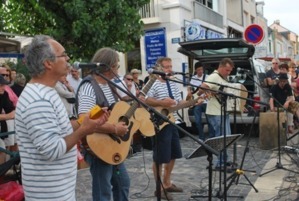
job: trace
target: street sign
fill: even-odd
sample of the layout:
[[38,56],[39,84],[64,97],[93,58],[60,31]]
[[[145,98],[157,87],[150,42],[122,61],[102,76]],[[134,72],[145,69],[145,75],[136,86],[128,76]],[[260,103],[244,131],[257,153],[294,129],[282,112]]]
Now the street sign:
[[253,25],[249,25],[245,30],[244,35],[245,40],[249,43],[256,44],[258,44],[263,40],[264,36],[264,32],[261,26],[260,26],[256,24],[251,24]]
[[151,30],[147,30],[146,29],[144,38],[145,42],[146,63],[146,70],[148,70],[150,68],[154,67],[154,66],[156,62],[159,57],[165,57],[166,55],[167,48],[166,41],[166,32],[165,28],[160,28],[158,29]]

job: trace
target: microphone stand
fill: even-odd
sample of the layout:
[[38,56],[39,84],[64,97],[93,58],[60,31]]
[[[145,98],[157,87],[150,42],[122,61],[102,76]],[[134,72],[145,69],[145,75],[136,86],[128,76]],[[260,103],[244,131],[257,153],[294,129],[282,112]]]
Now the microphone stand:
[[[131,93],[119,86],[115,83],[109,79],[105,77],[102,73],[97,73],[98,77],[99,76],[113,86],[126,94],[130,97],[135,101],[137,102],[149,112],[153,121],[155,128],[155,132],[159,133],[159,125],[158,121],[161,122],[161,121],[166,122],[172,125],[199,144],[203,147],[209,155],[219,155],[219,152],[209,146],[199,139],[195,137],[190,133],[186,131],[182,128],[178,126],[174,123],[170,121],[167,117],[163,115],[152,107],[141,101],[135,96]],[[156,184],[157,196],[157,200],[160,201],[161,199],[161,190],[160,186],[161,180],[159,175],[159,165],[157,162],[156,165],[158,165],[157,172],[157,180]]]
[[286,108],[285,110],[281,104],[280,104],[276,98],[275,98],[268,92],[262,88],[260,84],[255,81],[252,76],[248,73],[248,77],[256,83],[263,91],[264,92],[265,92],[271,99],[272,97],[277,106],[277,116],[278,128],[277,132],[278,148],[278,161],[273,169],[268,171],[264,173],[259,175],[261,177],[266,174],[270,173],[276,170],[281,169],[289,171],[294,173],[298,173],[298,172],[288,169],[284,167],[283,166],[281,162],[281,138],[280,121],[280,117],[279,112],[281,107],[282,111],[286,112]]
[[[234,87],[232,87],[225,85],[217,83],[211,83],[220,86],[219,90],[218,91],[216,90],[208,89],[198,86],[195,87],[197,87],[203,90],[206,90],[218,93],[221,97],[221,104],[220,102],[221,108],[221,120],[220,133],[223,133],[224,138],[223,143],[223,148],[224,146],[223,152],[224,162],[223,160],[224,166],[224,191],[225,192],[221,193],[221,170],[220,168],[219,175],[219,190],[216,196],[219,198],[224,199],[225,201],[227,200],[227,196],[226,177],[226,165],[227,159],[226,152],[227,154],[226,143],[226,118],[227,114],[226,113],[227,97],[238,98],[251,101],[257,102],[261,104],[268,104],[261,102],[255,101],[251,99],[240,97],[235,95],[231,93],[226,93],[220,90],[222,88],[227,87],[232,88]],[[187,84],[177,80],[170,79],[167,77],[163,77],[163,79],[165,79],[179,83],[183,84]],[[220,162],[222,159],[222,155],[220,152]],[[194,86],[195,85],[193,85],[189,83],[188,85],[190,86]],[[237,89],[238,88],[234,88],[235,89]],[[223,116],[222,114],[223,111]]]

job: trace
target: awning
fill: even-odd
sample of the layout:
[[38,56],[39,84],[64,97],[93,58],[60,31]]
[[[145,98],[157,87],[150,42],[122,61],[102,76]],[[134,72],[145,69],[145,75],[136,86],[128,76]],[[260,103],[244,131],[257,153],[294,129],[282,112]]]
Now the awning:
[[[287,57],[282,58],[284,57],[280,57],[278,58],[280,62],[287,62],[293,60],[290,58],[285,58]],[[259,59],[267,61],[272,61],[273,57],[259,57],[261,58],[256,58]]]
[[0,37],[0,53],[20,53],[21,49],[21,42],[15,40],[9,39],[2,37]]

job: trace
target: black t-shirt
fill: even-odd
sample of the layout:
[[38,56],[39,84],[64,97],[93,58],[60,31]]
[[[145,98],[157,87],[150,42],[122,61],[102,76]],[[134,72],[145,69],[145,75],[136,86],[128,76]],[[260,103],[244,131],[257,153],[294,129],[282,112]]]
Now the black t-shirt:
[[276,74],[273,70],[274,69],[270,69],[270,70],[266,72],[266,78],[271,78],[273,80],[279,77],[280,73]]
[[[292,96],[292,89],[289,84],[287,84],[282,88],[279,87],[277,83],[276,85],[273,86],[270,91],[274,99],[275,98],[282,106],[286,101],[288,96]],[[278,105],[275,100],[274,102],[274,106],[277,107]]]
[[[7,92],[5,90],[4,94],[1,94],[0,97],[0,111],[4,110],[4,111],[6,114],[11,112],[16,109],[15,108],[13,104],[10,100]],[[1,132],[7,132],[7,128],[6,121],[4,120],[2,121],[0,121],[1,128]]]

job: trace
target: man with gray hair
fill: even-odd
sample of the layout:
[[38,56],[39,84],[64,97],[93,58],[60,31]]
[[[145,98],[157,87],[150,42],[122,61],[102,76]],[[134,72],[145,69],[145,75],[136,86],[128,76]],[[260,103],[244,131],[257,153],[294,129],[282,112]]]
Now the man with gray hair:
[[58,80],[68,72],[68,62],[69,58],[63,46],[55,40],[48,36],[41,35],[34,37],[31,44],[27,49],[25,55],[26,64],[28,71],[32,78],[27,84],[19,98],[16,109],[15,122],[15,129],[17,136],[21,160],[22,174],[22,183],[24,188],[25,200],[57,200],[72,201],[76,200],[75,193],[77,169],[77,152],[76,145],[79,140],[89,134],[95,132],[95,129],[107,121],[108,116],[107,111],[97,119],[91,119],[88,112],[81,125],[76,121],[70,121],[65,108],[59,96],[54,88]]

